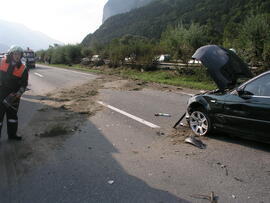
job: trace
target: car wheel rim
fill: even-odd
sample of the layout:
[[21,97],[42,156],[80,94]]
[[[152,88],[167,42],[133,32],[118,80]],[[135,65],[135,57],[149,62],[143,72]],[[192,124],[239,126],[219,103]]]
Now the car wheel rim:
[[199,111],[193,111],[190,117],[190,126],[193,132],[197,135],[201,136],[205,135],[208,131],[209,127],[208,121],[204,113],[203,113]]

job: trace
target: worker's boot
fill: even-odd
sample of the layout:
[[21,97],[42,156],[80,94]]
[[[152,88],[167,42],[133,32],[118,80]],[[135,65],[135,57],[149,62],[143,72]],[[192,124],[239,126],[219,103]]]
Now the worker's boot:
[[0,137],[1,139],[1,134],[3,122],[0,122]]
[[22,137],[18,136],[17,133],[18,125],[18,121],[13,119],[8,119],[7,126],[8,138],[11,140],[18,140],[18,141],[22,140]]

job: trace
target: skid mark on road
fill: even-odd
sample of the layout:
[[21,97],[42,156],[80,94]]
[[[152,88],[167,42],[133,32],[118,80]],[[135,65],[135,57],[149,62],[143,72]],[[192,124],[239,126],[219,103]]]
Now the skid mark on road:
[[101,101],[98,101],[98,103],[117,112],[130,118],[147,126],[153,128],[160,128],[160,126],[158,126],[145,120],[133,115],[126,112],[117,108],[116,108]]

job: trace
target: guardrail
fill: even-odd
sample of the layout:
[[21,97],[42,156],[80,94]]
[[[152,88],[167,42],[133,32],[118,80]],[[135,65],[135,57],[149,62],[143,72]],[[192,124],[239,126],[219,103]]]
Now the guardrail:
[[201,64],[197,63],[191,63],[187,65],[188,64],[178,63],[160,63],[157,65],[158,69],[167,69],[174,70],[184,68],[192,68],[201,66]]

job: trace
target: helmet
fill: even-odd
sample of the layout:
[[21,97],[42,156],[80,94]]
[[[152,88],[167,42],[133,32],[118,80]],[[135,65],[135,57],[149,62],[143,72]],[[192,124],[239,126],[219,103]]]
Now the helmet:
[[8,53],[8,54],[15,53],[13,52],[18,52],[23,53],[23,49],[20,47],[16,45],[13,45],[9,48]]

